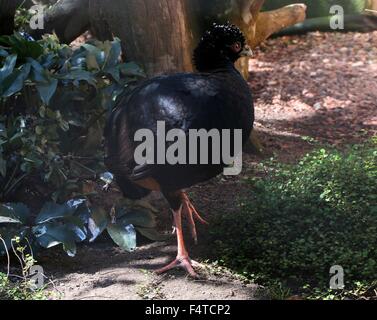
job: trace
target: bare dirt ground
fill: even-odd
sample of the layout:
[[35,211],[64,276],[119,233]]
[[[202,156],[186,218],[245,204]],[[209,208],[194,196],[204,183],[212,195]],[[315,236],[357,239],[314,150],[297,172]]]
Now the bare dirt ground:
[[[286,37],[267,41],[251,62],[250,84],[256,100],[256,127],[265,150],[265,158],[275,153],[281,161],[295,161],[313,148],[313,141],[338,146],[360,142],[377,132],[377,32],[366,34],[353,33],[345,34],[328,34],[312,33],[305,36]],[[48,253],[38,261],[44,267],[46,274],[52,278],[63,299],[109,299],[113,300],[154,299],[177,299],[200,300],[225,299],[258,299],[262,297],[257,285],[252,284],[226,270],[205,262],[212,259],[207,227],[199,227],[200,243],[197,247],[189,241],[189,250],[193,259],[203,262],[202,280],[189,280],[184,273],[178,270],[163,276],[155,276],[152,271],[174,258],[176,248],[174,239],[167,243],[141,243],[139,249],[133,254],[123,253],[104,236],[93,244],[80,246],[76,258],[70,258],[61,253],[59,249]],[[247,196],[248,190],[242,182],[255,173],[255,164],[263,159],[245,153],[243,174],[236,178],[219,177],[206,184],[194,187],[190,193],[198,210],[211,222],[222,212],[237,210],[238,197]],[[161,230],[169,230],[171,222],[167,207],[159,215]]]

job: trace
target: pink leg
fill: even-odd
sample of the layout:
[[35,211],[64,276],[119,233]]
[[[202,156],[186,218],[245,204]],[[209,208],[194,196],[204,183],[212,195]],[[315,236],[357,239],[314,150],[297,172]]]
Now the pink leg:
[[171,263],[165,267],[156,271],[157,274],[162,274],[168,271],[177,267],[181,267],[187,271],[192,277],[197,278],[198,276],[194,270],[192,266],[192,262],[189,256],[185,246],[182,228],[182,210],[183,206],[181,206],[179,210],[173,212],[176,231],[177,236],[178,250],[177,258]]
[[199,222],[203,224],[208,225],[208,222],[203,219],[199,214],[193,205],[188,197],[185,193],[182,193],[183,210],[183,214],[187,217],[192,236],[196,244],[198,243],[197,230],[196,231],[195,219],[199,221]]

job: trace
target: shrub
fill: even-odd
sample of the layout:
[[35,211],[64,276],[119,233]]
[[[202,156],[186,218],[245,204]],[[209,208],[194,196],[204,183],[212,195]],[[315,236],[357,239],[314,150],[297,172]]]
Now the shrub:
[[0,201],[18,200],[13,197],[21,187],[28,187],[30,193],[36,193],[44,197],[63,202],[68,200],[70,196],[81,196],[83,180],[96,178],[96,173],[104,170],[103,162],[102,133],[107,113],[111,111],[119,95],[144,75],[134,63],[120,63],[121,49],[119,40],[104,43],[94,41],[85,44],[75,50],[59,44],[53,36],[47,37],[41,41],[31,41],[16,32],[13,36],[0,37],[0,103],[0,183],[3,187],[0,191]]
[[[163,239],[156,232],[154,218],[150,211],[141,209],[133,210],[130,206],[114,208],[115,218],[111,219],[109,213],[102,208],[88,207],[86,199],[95,193],[93,185],[104,171],[102,139],[106,115],[111,112],[119,97],[145,76],[142,70],[133,62],[121,63],[121,45],[119,40],[101,42],[93,40],[74,50],[58,42],[54,36],[46,36],[42,41],[35,41],[22,32],[0,38],[0,232],[6,240],[6,247],[0,242],[0,256],[10,247],[14,236],[29,241],[32,246],[47,248],[62,244],[66,252],[72,256],[76,253],[76,243],[88,239],[93,242],[105,229],[116,243],[129,252],[136,248],[136,230],[152,240]],[[112,174],[103,174],[104,182],[112,182],[106,177]],[[40,207],[40,214],[35,214]]]
[[248,181],[254,192],[253,199],[245,199],[240,211],[235,214],[218,217],[213,236],[216,241],[217,251],[221,256],[224,263],[247,275],[264,283],[280,282],[296,288],[317,287],[320,292],[325,292],[329,285],[329,271],[332,266],[339,265],[345,269],[346,288],[352,288],[356,282],[372,281],[376,279],[377,263],[377,253],[375,245],[377,241],[377,159],[376,142],[371,144],[354,147],[346,153],[322,149],[309,154],[298,165],[286,165],[274,163],[267,177],[253,179]]

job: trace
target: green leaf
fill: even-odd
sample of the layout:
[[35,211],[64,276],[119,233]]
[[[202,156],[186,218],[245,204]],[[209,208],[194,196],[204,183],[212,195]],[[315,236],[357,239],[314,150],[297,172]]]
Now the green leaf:
[[106,56],[105,52],[99,48],[91,44],[87,44],[89,43],[82,45],[81,48],[86,50],[89,54],[94,56],[96,58],[96,62],[101,70],[105,62]]
[[87,230],[85,226],[83,221],[79,217],[75,216],[71,216],[73,217],[68,217],[64,219],[65,224],[67,228],[73,232],[75,236],[75,242],[81,242],[87,239]]
[[57,219],[69,217],[73,215],[77,208],[71,207],[69,205],[65,204],[61,205],[51,202],[45,204],[36,219],[36,224],[41,224]]
[[6,78],[12,73],[15,67],[17,59],[17,55],[14,54],[7,57],[6,58],[3,66],[0,70],[0,85],[2,85],[2,83],[4,80]]
[[93,74],[90,72],[82,70],[74,70],[62,75],[57,75],[57,78],[61,80],[69,80],[74,81],[75,84],[78,85],[80,81],[85,81],[92,85],[96,86],[96,81]]
[[0,123],[0,137],[8,138],[7,137],[7,129],[4,124]]
[[136,248],[136,233],[135,228],[131,225],[126,226],[126,227],[114,224],[110,224],[109,226],[108,224],[107,230],[110,236],[117,245],[124,250],[129,252],[133,252]]
[[67,227],[67,226],[48,223],[36,226],[32,230],[36,237],[37,241],[41,246],[45,248],[50,248],[62,244],[64,249],[69,256],[74,256],[76,253],[75,236],[74,232]]
[[[123,214],[118,213],[118,215],[122,217],[118,220],[118,224],[127,225],[131,224],[135,226],[136,227],[151,228],[155,228],[157,224],[156,221],[154,214],[151,211],[147,210],[134,209],[134,210],[127,212]],[[120,209],[123,210],[125,209]]]
[[31,77],[33,81],[40,83],[47,83],[49,82],[48,73],[47,69],[43,68],[41,64],[37,61],[31,58],[28,58],[27,60],[31,65]]
[[156,229],[150,228],[144,228],[136,227],[137,231],[145,237],[149,239],[150,240],[160,242],[166,241],[172,237],[170,235],[162,234],[158,233]]
[[9,97],[18,92],[24,87],[24,83],[30,74],[31,66],[28,62],[27,64],[23,65],[18,69],[13,71],[13,73],[5,79],[4,78],[3,85],[3,90],[2,96],[5,97]]
[[8,204],[4,204],[0,205],[0,223],[11,223],[26,224],[30,215],[30,211],[29,210],[24,204],[18,203],[10,203]]
[[119,67],[112,67],[114,68],[110,68],[106,69],[106,73],[108,73],[116,82],[120,83],[120,71]]
[[131,76],[144,77],[146,76],[144,72],[137,64],[133,62],[128,62],[130,63],[127,63],[119,65],[119,68],[122,74],[126,76]]
[[7,169],[7,164],[6,160],[4,160],[1,156],[0,154],[0,173],[4,178],[6,177]]
[[97,61],[96,56],[92,53],[88,52],[87,57],[86,55],[86,59],[87,69],[90,70],[94,70],[99,71],[100,69],[100,68]]
[[36,86],[39,93],[41,99],[45,105],[49,105],[51,99],[55,93],[57,88],[58,82],[58,80],[52,78],[49,83],[37,83]]
[[88,228],[92,235],[89,241],[92,242],[105,230],[110,222],[110,217],[105,210],[99,207],[95,207],[92,209],[92,213],[89,219],[88,224]]
[[9,54],[6,50],[5,51],[3,47],[0,47],[0,57],[7,57]]
[[68,254],[69,257],[75,257],[77,252],[77,247],[75,243],[76,242],[65,242],[67,243],[63,243],[63,247],[64,251]]
[[26,39],[18,33],[16,31],[13,35],[0,37],[0,43],[4,44],[10,47],[13,53],[16,53],[20,58],[24,58],[31,57],[36,59],[42,55],[44,51],[43,47],[39,43],[35,41],[30,41]]
[[107,70],[107,69],[115,67],[119,62],[122,50],[121,47],[121,43],[119,39],[117,38],[112,42],[111,43],[111,47],[109,52],[106,58],[105,63],[103,67],[103,70]]

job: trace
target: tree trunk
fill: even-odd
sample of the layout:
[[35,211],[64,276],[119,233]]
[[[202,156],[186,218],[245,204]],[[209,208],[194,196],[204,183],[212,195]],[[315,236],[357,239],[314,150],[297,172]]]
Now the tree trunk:
[[14,19],[16,12],[17,7],[21,4],[21,1],[17,0],[0,0],[0,35],[9,35],[13,33],[15,28]]
[[367,0],[366,8],[370,10],[377,11],[377,0]]
[[[303,21],[305,17],[306,6],[301,4],[291,5],[276,11],[259,13],[266,0],[128,0],[61,0],[47,12],[46,19],[48,30],[55,30],[62,42],[69,42],[81,34],[90,22],[92,33],[101,40],[110,39],[114,36],[121,39],[126,59],[134,61],[143,66],[148,76],[169,72],[193,71],[192,52],[204,30],[212,23],[229,21],[239,26],[245,34],[250,45],[255,47],[276,31],[287,26]],[[242,59],[238,66],[245,77],[249,75],[248,59]],[[257,146],[252,136],[251,141]]]
[[[45,22],[46,26],[45,32],[55,31],[62,42],[68,43],[72,41],[90,26],[91,31],[101,40],[110,39],[114,36],[119,37],[122,41],[126,59],[135,61],[144,67],[148,75],[153,75],[165,72],[192,71],[192,52],[204,30],[215,21],[220,22],[229,21],[239,26],[244,32],[250,45],[255,47],[273,33],[288,25],[292,25],[305,19],[306,6],[299,4],[288,6],[281,9],[269,12],[260,12],[265,0],[215,0],[209,1],[195,0],[61,0],[46,12]],[[246,77],[248,73],[248,60],[244,60],[238,65]],[[32,33],[35,37],[40,31]]]
[[126,1],[122,0],[92,0],[90,4],[90,16],[93,18],[92,22],[94,33],[101,38],[103,38],[103,28],[97,23],[100,21],[105,22],[105,37],[111,33],[122,40],[124,50],[127,60],[131,60],[135,61],[144,67],[148,75],[155,75],[163,72],[184,71],[192,71],[191,57],[193,37],[189,27],[187,9],[185,0],[130,0]]
[[[287,26],[303,21],[305,17],[306,6],[301,4],[288,6],[278,10],[260,13],[265,0],[215,0],[211,1],[195,0],[130,0],[126,2],[119,0],[112,1],[108,0],[92,0],[90,7],[90,16],[103,23],[91,23],[96,27],[106,25],[106,36],[113,34],[123,40],[126,52],[127,58],[136,61],[143,65],[149,75],[157,74],[162,72],[189,71],[193,70],[191,55],[202,34],[214,21],[219,22],[229,21],[239,26],[244,32],[250,45],[255,47],[272,34]],[[239,67],[246,78],[248,74],[248,59],[244,59],[239,62]]]

